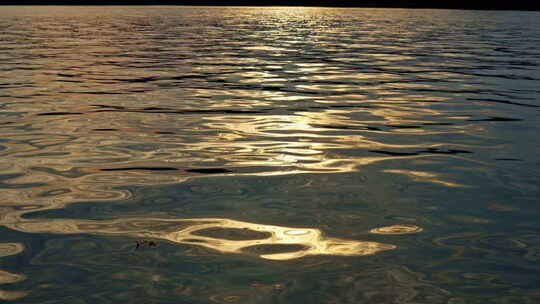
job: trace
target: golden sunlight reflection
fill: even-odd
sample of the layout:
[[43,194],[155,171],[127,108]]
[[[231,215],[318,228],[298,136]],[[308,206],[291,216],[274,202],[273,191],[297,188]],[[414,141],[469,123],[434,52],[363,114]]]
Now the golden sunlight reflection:
[[0,257],[15,255],[23,251],[24,250],[24,246],[22,244],[18,243],[0,243]]
[[[64,234],[85,233],[122,236],[138,238],[153,238],[165,240],[176,243],[200,246],[226,253],[254,255],[264,259],[275,260],[289,260],[314,255],[361,256],[374,254],[380,251],[394,249],[394,245],[375,242],[348,240],[323,236],[319,229],[311,228],[299,228],[268,225],[218,218],[172,219],[125,219],[110,221],[98,221],[67,219],[22,220],[17,223],[7,224],[9,228],[28,233],[49,233]],[[241,229],[249,238],[234,239],[220,236],[219,232],[225,232],[232,229]],[[206,236],[203,231],[214,231]]]
[[[105,110],[95,106],[77,106],[77,108],[63,110],[72,113],[81,113],[81,115],[72,115],[67,119],[61,115],[32,117],[33,127],[47,128],[52,134],[37,140],[33,137],[25,137],[19,134],[7,134],[18,138],[17,143],[5,143],[7,150],[3,152],[7,157],[6,162],[18,163],[19,158],[25,158],[24,167],[18,172],[24,172],[33,167],[64,168],[79,168],[84,171],[84,175],[94,175],[105,176],[85,169],[136,166],[142,165],[167,166],[182,169],[198,164],[216,163],[226,167],[255,168],[248,171],[255,175],[268,175],[300,173],[356,171],[360,166],[388,159],[388,157],[342,155],[339,150],[360,149],[366,150],[388,146],[358,132],[341,132],[332,127],[364,128],[364,124],[358,125],[347,117],[348,112],[344,110],[326,110],[318,112],[301,112],[291,115],[208,115],[201,121],[185,118],[183,127],[172,116],[177,109],[166,110],[173,114],[148,112],[143,108],[109,109]],[[187,177],[176,174],[176,179],[171,174],[166,178],[162,177],[166,172],[155,173],[148,179],[163,178],[179,183]],[[144,174],[119,176],[128,185],[127,176],[135,177],[142,183],[146,182]],[[96,130],[85,136],[80,136],[81,130]],[[108,129],[95,129],[95,125],[107,125]],[[196,141],[188,140],[197,132]],[[378,115],[376,111],[372,111],[372,115]],[[241,171],[234,175],[243,175]],[[118,119],[123,123],[117,125]]]
[[449,187],[468,187],[462,184],[454,183],[440,179],[438,174],[426,172],[406,170],[385,170],[382,172],[385,172],[405,175],[405,176],[409,177],[415,181],[428,182],[438,184]]
[[[10,256],[18,254],[24,250],[24,246],[20,243],[0,243],[0,257]],[[21,274],[17,274],[6,271],[0,269],[0,284],[9,284],[18,282],[26,280],[26,276]],[[25,296],[30,292],[26,291],[12,291],[0,290],[0,300],[15,300],[21,298]],[[2,217],[0,217],[0,224],[2,221]]]
[[[184,171],[160,172],[149,172],[142,170],[112,172],[65,166],[30,167],[33,169],[22,169],[18,164],[9,164],[3,163],[4,172],[13,172],[14,177],[4,182],[14,187],[3,189],[2,206],[0,211],[0,225],[26,233],[50,233],[63,234],[82,233],[163,239],[177,243],[201,246],[226,253],[254,255],[264,259],[279,260],[287,260],[312,255],[333,255],[354,256],[374,254],[382,250],[394,249],[393,245],[336,238],[323,236],[319,229],[274,226],[224,219],[180,219],[176,220],[164,219],[125,219],[113,221],[96,221],[72,219],[48,219],[26,218],[24,214],[63,208],[67,205],[76,202],[95,202],[128,199],[132,196],[131,192],[117,187],[127,185],[158,185],[182,182],[195,175]],[[232,229],[232,228],[268,234],[264,239],[231,240],[197,233],[208,228]],[[22,244],[14,243],[1,243],[0,248],[0,257],[20,253],[24,248]],[[5,272],[2,277],[8,281],[20,280],[23,278]],[[341,167],[342,164],[325,163],[325,167]],[[25,170],[27,175],[16,175]]]
[[[255,255],[265,259],[286,260],[312,255],[365,255],[396,248],[392,245],[327,237],[318,229],[274,226],[224,219],[125,219],[114,221],[26,218],[25,214],[63,208],[70,203],[91,203],[130,200],[133,195],[129,187],[179,184],[191,179],[215,174],[222,177],[355,172],[368,165],[383,161],[426,156],[425,147],[443,146],[437,136],[447,133],[460,135],[471,128],[470,124],[453,125],[454,120],[466,120],[468,116],[449,116],[440,105],[449,98],[448,94],[430,94],[442,78],[468,76],[429,73],[417,78],[401,66],[414,58],[405,46],[390,45],[356,37],[340,38],[343,29],[332,26],[331,10],[314,8],[271,8],[263,10],[244,8],[243,12],[260,21],[261,30],[253,31],[243,22],[234,30],[242,30],[243,39],[225,35],[227,26],[209,26],[205,36],[183,31],[175,16],[165,23],[178,39],[158,39],[157,32],[112,26],[100,31],[91,23],[76,25],[89,31],[91,39],[71,37],[71,26],[32,27],[27,29],[36,36],[15,43],[25,46],[21,61],[28,71],[8,98],[23,97],[20,101],[4,103],[2,110],[14,117],[2,129],[4,140],[0,146],[1,191],[0,225],[28,233],[84,233],[154,238],[204,247],[226,253]],[[464,186],[444,180],[436,173],[395,169],[384,172],[404,175],[415,181],[434,183],[451,187]],[[240,229],[264,234],[264,238],[230,239],[199,233],[209,229]],[[19,243],[0,243],[0,255],[16,254],[24,249]],[[405,227],[372,229],[375,234],[404,233]],[[18,276],[2,271],[3,280],[18,280]],[[443,120],[446,128],[426,127]],[[44,35],[51,39],[34,40]],[[43,48],[31,48],[36,42]]]
[[0,284],[14,283],[17,282],[22,281],[26,278],[24,275],[14,274],[6,271],[0,270]]
[[0,290],[0,300],[7,300],[5,301],[16,300],[22,298],[26,296],[31,292],[29,291],[20,290],[16,291]]
[[[302,229],[287,227],[267,225],[237,221],[228,219],[205,219],[212,221],[211,223],[194,225],[180,231],[167,234],[158,234],[154,236],[175,242],[191,244],[195,244],[226,253],[243,253],[250,247],[254,246],[271,245],[301,245],[302,249],[281,253],[262,253],[258,256],[265,259],[278,260],[286,260],[298,258],[310,255],[333,255],[354,256],[369,255],[384,250],[394,249],[396,246],[373,242],[366,242],[324,237],[319,229],[307,228]],[[227,240],[208,237],[193,234],[193,232],[204,229],[217,227],[222,228],[238,228],[261,232],[271,233],[266,239],[243,240]]]
[[408,234],[412,234],[417,233],[423,231],[423,229],[417,226],[411,225],[392,225],[394,226],[390,226],[375,228],[371,230],[370,229],[370,233],[377,234],[386,234],[393,235]]
[[[392,297],[407,302],[435,297],[417,277],[436,268],[397,265],[408,258],[425,256],[425,242],[461,223],[486,233],[506,223],[502,210],[519,222],[538,187],[531,152],[536,94],[532,72],[535,53],[513,35],[517,27],[491,33],[498,22],[486,23],[472,15],[406,10],[310,8],[298,7],[187,8],[88,7],[84,8],[57,7],[0,9],[1,68],[5,75],[0,76],[0,224],[0,302],[69,301],[75,294],[81,302],[97,299],[156,301],[278,302],[292,295],[327,302],[359,302]],[[483,217],[470,216],[452,204],[458,194],[461,206],[472,200],[485,211]],[[434,285],[433,291],[446,303],[453,302],[459,283],[442,290]],[[533,260],[537,244],[531,235],[530,252],[510,257]],[[283,268],[303,268],[291,278],[279,278]],[[534,221],[527,218],[519,223],[524,232],[533,231]],[[162,267],[165,263],[181,270],[173,273]],[[460,278],[459,265],[448,275]],[[497,194],[516,200],[499,202]],[[231,268],[239,271],[228,284]],[[508,248],[503,239],[495,250]],[[306,269],[323,279],[311,279]],[[467,288],[476,279],[465,277]]]

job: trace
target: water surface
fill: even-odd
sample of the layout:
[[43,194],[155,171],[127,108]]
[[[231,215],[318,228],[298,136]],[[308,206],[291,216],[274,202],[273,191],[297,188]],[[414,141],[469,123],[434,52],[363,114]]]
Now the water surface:
[[537,12],[494,12],[447,10],[209,7],[3,7],[0,17],[0,299],[20,303],[528,303],[540,302],[540,231],[538,203],[540,192],[539,132],[540,16]]

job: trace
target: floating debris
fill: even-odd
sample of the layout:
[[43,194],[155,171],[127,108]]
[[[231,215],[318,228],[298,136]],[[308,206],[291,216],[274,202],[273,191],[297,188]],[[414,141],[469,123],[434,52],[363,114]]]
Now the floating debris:
[[159,245],[158,242],[149,240],[140,240],[136,241],[136,248],[134,249],[138,249],[140,247],[157,247]]

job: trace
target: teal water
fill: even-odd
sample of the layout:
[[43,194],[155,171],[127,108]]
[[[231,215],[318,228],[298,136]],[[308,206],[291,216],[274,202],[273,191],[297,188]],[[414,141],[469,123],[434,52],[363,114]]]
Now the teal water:
[[15,303],[535,303],[540,302],[540,229],[538,208],[540,189],[539,137],[540,13],[443,10],[211,7],[2,7],[0,14],[0,301]]

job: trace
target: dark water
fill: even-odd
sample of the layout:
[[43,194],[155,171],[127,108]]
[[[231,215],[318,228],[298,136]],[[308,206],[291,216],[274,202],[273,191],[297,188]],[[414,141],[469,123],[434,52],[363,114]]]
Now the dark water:
[[485,12],[420,10],[287,8],[93,7],[0,7],[0,300],[25,303],[540,303],[540,159],[540,49],[540,14],[535,12]]

